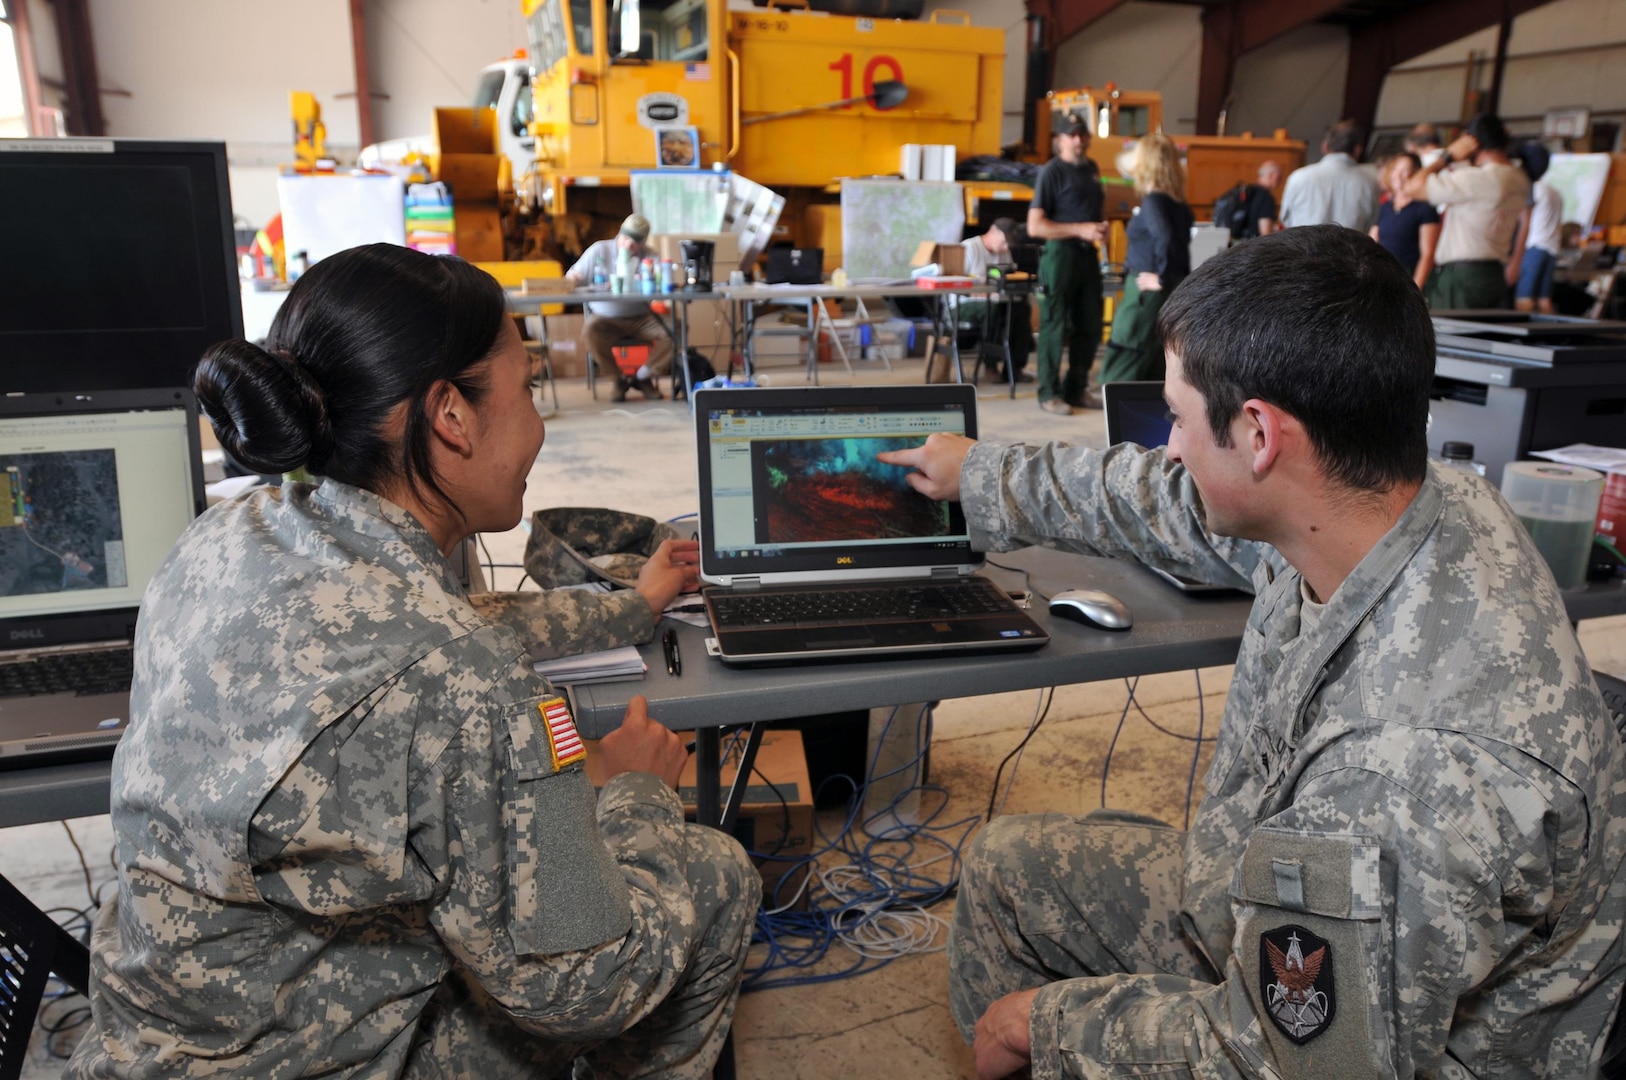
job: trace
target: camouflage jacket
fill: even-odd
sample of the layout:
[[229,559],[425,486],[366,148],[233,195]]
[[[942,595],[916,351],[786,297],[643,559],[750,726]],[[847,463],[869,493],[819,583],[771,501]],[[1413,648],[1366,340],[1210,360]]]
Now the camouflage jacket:
[[1626,775],[1621,747],[1550,576],[1524,530],[1491,486],[1453,471],[1433,470],[1401,519],[1340,586],[1313,627],[1301,633],[1301,576],[1268,546],[1209,535],[1191,477],[1159,451],[977,446],[962,470],[962,500],[979,545],[996,549],[1035,543],[1103,555],[1132,557],[1209,580],[1250,585],[1255,594],[1201,806],[1187,838],[1181,921],[1220,978],[1212,985],[1161,975],[1062,980],[1041,990],[1031,1014],[1036,1077],[1144,1075],[1147,1061],[1165,1062],[1157,1076],[1582,1077],[1592,1071],[1625,977],[1621,923],[1626,920]]
[[551,589],[543,591],[496,591],[470,595],[470,603],[485,620],[512,629],[533,659],[541,660],[645,643],[654,637],[655,619],[648,603],[640,593],[630,589],[608,592],[588,592],[571,589]]
[[696,936],[679,801],[647,773],[612,778],[597,800],[567,737],[549,735],[557,713],[549,686],[531,670],[517,636],[478,617],[430,537],[409,514],[367,492],[331,482],[257,492],[214,508],[193,524],[153,578],[138,627],[132,725],[114,760],[112,793],[119,891],[99,916],[93,942],[94,1032],[81,1043],[68,1073],[75,1077],[400,1075],[426,1004],[453,970],[468,974],[514,1021],[543,1039],[590,1040],[612,1037],[643,1017],[671,991]]

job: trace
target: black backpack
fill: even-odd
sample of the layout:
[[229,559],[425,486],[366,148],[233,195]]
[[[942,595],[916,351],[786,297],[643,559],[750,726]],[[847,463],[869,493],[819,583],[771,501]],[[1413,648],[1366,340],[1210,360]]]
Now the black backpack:
[[1213,221],[1216,228],[1228,228],[1233,240],[1239,240],[1251,235],[1256,235],[1256,230],[1250,230],[1247,218],[1248,187],[1247,183],[1239,183],[1234,187],[1227,191],[1216,200],[1213,211]]
[[[692,347],[687,350],[685,361],[689,372],[689,385],[697,385],[716,377],[715,368],[701,351]],[[674,398],[682,398],[684,387],[681,372],[675,372],[674,387]]]

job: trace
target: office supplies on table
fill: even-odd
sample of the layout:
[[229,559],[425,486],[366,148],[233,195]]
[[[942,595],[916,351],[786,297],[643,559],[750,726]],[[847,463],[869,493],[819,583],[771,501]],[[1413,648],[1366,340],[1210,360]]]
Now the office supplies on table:
[[[1109,446],[1127,441],[1148,448],[1167,446],[1172,424],[1161,381],[1108,382],[1102,385],[1103,405],[1106,435]],[[1150,571],[1182,591],[1195,593],[1233,591],[1227,586],[1213,584],[1186,577],[1152,566],[1146,566]]]
[[553,682],[571,684],[641,678],[648,669],[635,646],[623,646],[616,648],[534,662],[533,669]]
[[1113,595],[1097,589],[1068,589],[1055,594],[1049,602],[1048,609],[1052,616],[1107,630],[1128,630],[1132,624],[1132,616],[1126,605]]
[[128,724],[133,635],[139,605],[148,581],[188,523],[205,508],[197,407],[189,390],[157,390],[0,396],[0,768],[109,755]]
[[662,641],[667,671],[669,675],[680,676],[682,672],[682,662],[676,633],[674,629],[668,628],[664,633]]
[[823,279],[823,248],[804,249],[780,246],[767,249],[765,260],[765,279],[768,283],[819,284]]
[[976,435],[974,388],[952,385],[696,391],[699,479],[702,592],[723,661],[737,664],[790,662],[798,659],[1038,648],[1049,638],[998,586],[973,572],[981,565],[958,504],[935,502],[915,492],[906,482],[910,469],[880,463],[877,453],[919,446],[933,431]]

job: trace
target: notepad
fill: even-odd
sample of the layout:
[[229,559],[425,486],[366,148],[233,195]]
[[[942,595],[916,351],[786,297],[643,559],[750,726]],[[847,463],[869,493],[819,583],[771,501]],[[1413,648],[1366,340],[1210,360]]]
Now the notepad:
[[636,646],[623,647],[539,661],[534,664],[534,671],[557,683],[588,683],[641,678],[648,670]]

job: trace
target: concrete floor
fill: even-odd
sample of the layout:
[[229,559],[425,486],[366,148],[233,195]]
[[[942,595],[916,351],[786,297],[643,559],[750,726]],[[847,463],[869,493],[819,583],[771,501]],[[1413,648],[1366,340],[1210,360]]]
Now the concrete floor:
[[[794,1080],[849,1076],[970,1077],[971,1060],[948,1015],[945,958],[937,952],[907,957],[859,978],[806,987],[755,992],[742,997],[735,1025],[739,1074],[745,1080],[773,1077]],[[667,519],[695,512],[693,437],[688,412],[682,403],[592,403],[581,378],[560,383],[561,410],[548,421],[547,441],[529,480],[526,510],[548,506],[612,506]],[[1142,678],[1134,695],[1146,715],[1129,710],[1111,759],[1105,802],[1180,823],[1184,818],[1194,736],[1201,720],[1210,734],[1223,709],[1230,668]],[[1102,804],[1102,764],[1127,701],[1126,683],[1115,681],[1059,687],[1044,725],[1028,746],[1003,811],[1083,813]],[[1034,717],[1039,692],[949,700],[937,711],[930,778],[949,792],[942,822],[971,817],[985,810],[997,765],[1018,743]],[[111,836],[106,817],[0,830],[0,868],[39,904],[84,907],[87,887],[67,829],[86,854],[92,891],[109,880]],[[1104,444],[1100,412],[1058,418],[1037,410],[1030,385],[1012,402],[1001,388],[985,386],[979,413],[984,438]],[[1626,616],[1583,624],[1581,640],[1595,667],[1626,674]],[[901,383],[919,378],[920,360],[904,360],[890,373],[866,362],[852,380],[838,367],[821,372],[824,382]],[[523,531],[485,538],[496,563],[518,563],[524,544]],[[57,1076],[61,1065],[46,1058],[36,1036],[24,1078]],[[837,971],[853,961],[839,945],[815,971]],[[799,369],[770,371],[775,385],[801,385]],[[495,586],[514,588],[518,571],[497,570]],[[1198,790],[1207,761],[1206,751],[1197,764]],[[826,828],[839,828],[839,816],[824,815]],[[934,909],[946,919],[950,904]]]

